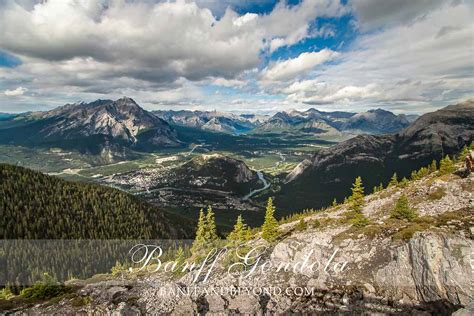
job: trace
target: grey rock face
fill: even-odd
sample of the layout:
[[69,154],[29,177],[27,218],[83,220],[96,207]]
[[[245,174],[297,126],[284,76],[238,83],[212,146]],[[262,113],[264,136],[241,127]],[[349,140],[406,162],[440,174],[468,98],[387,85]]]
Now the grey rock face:
[[474,287],[472,281],[472,272],[469,262],[469,257],[474,245],[471,239],[456,238],[430,233],[418,234],[405,245],[396,249],[391,252],[391,262],[376,272],[375,279],[378,286],[398,298],[408,297],[413,300],[428,302],[433,301],[448,301],[456,305],[468,305],[474,298]]
[[474,315],[474,301],[464,308],[460,309],[451,315],[454,316],[470,316]]

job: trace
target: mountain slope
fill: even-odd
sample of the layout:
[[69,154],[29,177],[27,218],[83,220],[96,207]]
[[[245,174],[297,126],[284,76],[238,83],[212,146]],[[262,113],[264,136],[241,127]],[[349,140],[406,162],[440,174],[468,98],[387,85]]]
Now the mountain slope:
[[322,150],[315,154],[310,161],[306,161],[297,167],[287,176],[287,184],[283,186],[282,190],[277,198],[280,205],[287,207],[312,207],[326,205],[330,203],[334,197],[340,200],[349,194],[351,185],[357,176],[362,176],[366,188],[371,188],[381,182],[387,183],[393,173],[397,172],[399,177],[408,176],[412,170],[428,165],[433,159],[439,160],[445,155],[454,155],[465,145],[473,141],[474,135],[474,101],[468,101],[462,104],[454,105],[422,116],[406,129],[396,134],[375,136],[367,135],[361,135],[331,147]]
[[45,112],[30,113],[16,118],[14,124],[7,128],[0,129],[0,143],[53,146],[63,147],[88,151],[94,154],[109,155],[125,155],[127,149],[131,148],[136,149],[158,148],[166,146],[174,146],[179,143],[175,132],[166,122],[141,108],[134,100],[125,97],[116,101],[108,100],[99,100],[89,103],[70,104]]
[[2,199],[0,203],[1,223],[2,230],[1,239],[119,239],[146,238],[183,238],[193,234],[183,221],[119,190],[92,184],[79,183],[66,181],[24,168],[0,163],[0,195]]
[[198,187],[214,189],[232,192],[234,194],[245,194],[249,192],[251,188],[258,188],[258,180],[257,173],[249,168],[244,162],[225,156],[217,154],[211,155],[204,155],[195,158],[175,170],[176,179],[184,179],[177,182],[177,186],[182,187]]

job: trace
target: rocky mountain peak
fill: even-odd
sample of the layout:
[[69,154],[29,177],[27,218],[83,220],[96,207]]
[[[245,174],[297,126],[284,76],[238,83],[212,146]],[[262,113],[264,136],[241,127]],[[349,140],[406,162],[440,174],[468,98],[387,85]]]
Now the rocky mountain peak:
[[367,111],[369,113],[384,114],[391,115],[395,115],[392,112],[379,108],[375,109],[371,109]]
[[[98,100],[88,103],[83,102],[65,105],[46,112],[36,112],[22,117],[23,121],[18,122],[20,126],[2,130],[8,142],[19,143],[32,142],[36,144],[44,143],[58,147],[67,146],[78,150],[96,154],[102,157],[107,161],[114,161],[117,156],[123,158],[129,147],[148,149],[155,147],[174,146],[179,144],[175,130],[165,121],[140,107],[132,98],[124,97],[117,100]],[[16,138],[16,129],[28,130],[28,137]]]

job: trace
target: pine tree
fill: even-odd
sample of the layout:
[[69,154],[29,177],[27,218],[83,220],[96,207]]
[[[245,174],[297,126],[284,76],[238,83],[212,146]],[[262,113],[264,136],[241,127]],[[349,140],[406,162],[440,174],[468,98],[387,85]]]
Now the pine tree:
[[400,182],[400,186],[402,187],[406,187],[407,186],[409,182],[407,178],[405,177],[404,176]]
[[417,217],[417,213],[415,209],[409,207],[408,198],[404,195],[402,195],[397,201],[395,206],[394,208],[391,212],[391,216],[392,218],[401,219],[406,219],[410,221]]
[[365,205],[364,194],[364,188],[362,184],[362,180],[360,176],[356,178],[352,188],[352,194],[350,198],[349,197],[350,205],[350,209],[357,212],[360,212]]
[[219,239],[217,233],[216,225],[215,220],[215,216],[211,206],[208,206],[208,208],[206,218],[206,223],[205,227],[206,231],[205,232],[205,241],[207,242],[211,242],[215,241]]
[[436,172],[438,168],[437,169],[437,164],[436,160],[433,160],[430,165],[429,168],[430,173]]
[[378,190],[378,191],[382,191],[384,188],[382,181],[379,185]]
[[242,215],[239,215],[237,219],[232,232],[228,235],[227,239],[230,241],[236,242],[240,242],[248,240],[249,234],[249,229],[242,219]]
[[302,218],[301,218],[296,227],[296,230],[300,231],[304,231],[307,227],[307,225],[306,221]]
[[443,175],[448,174],[453,172],[455,167],[454,168],[454,163],[447,154],[440,162],[440,166],[439,169],[440,175]]
[[332,203],[332,207],[336,207],[338,205],[337,202],[336,198],[334,198]]
[[196,231],[196,236],[193,243],[191,251],[194,255],[198,252],[203,248],[205,241],[206,236],[205,236],[207,225],[206,218],[203,209],[200,210],[200,211],[198,223]]
[[462,149],[460,153],[459,154],[458,158],[458,162],[464,162],[465,159],[469,153],[470,152],[467,146],[465,145]]
[[429,172],[428,168],[424,167],[421,167],[418,172],[418,177],[421,178],[422,178],[429,174]]
[[398,185],[398,180],[397,173],[395,172],[392,177],[388,185],[388,187],[394,187]]
[[411,180],[419,180],[420,177],[419,176],[417,171],[415,170],[411,172]]
[[266,240],[270,242],[275,241],[279,234],[278,229],[278,223],[274,216],[275,208],[273,205],[273,201],[272,198],[269,198],[267,204],[264,222],[262,226],[262,237]]
[[355,227],[357,228],[361,228],[366,226],[370,224],[370,220],[367,218],[361,213],[355,213],[349,222]]
[[185,256],[184,249],[180,246],[177,250],[176,252],[174,261],[178,263],[179,264],[183,263],[185,259]]

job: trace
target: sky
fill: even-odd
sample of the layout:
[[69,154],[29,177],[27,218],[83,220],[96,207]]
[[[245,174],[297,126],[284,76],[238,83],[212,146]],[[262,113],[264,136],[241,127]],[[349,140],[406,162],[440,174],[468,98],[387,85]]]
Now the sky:
[[68,103],[101,99],[117,99],[123,96],[131,97],[147,110],[162,109],[219,110],[270,113],[283,110],[316,108],[322,110],[363,111],[373,108],[381,108],[398,113],[424,113],[474,97],[474,1],[466,0],[254,0],[182,0],[170,1],[148,0],[0,0],[0,112],[18,112],[46,110]]

